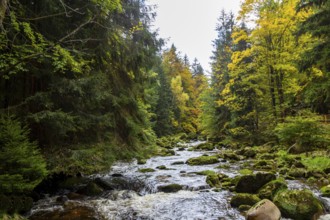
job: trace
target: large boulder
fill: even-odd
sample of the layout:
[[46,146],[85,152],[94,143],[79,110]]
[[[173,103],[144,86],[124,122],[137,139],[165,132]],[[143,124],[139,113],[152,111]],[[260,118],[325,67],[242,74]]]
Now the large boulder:
[[321,202],[315,197],[311,191],[304,189],[306,190],[282,190],[276,194],[273,201],[279,208],[283,216],[287,218],[291,218],[295,220],[309,220],[314,218],[322,213],[323,213],[323,207]]
[[260,199],[257,195],[245,193],[239,193],[235,195],[231,198],[231,199],[230,203],[232,207],[238,207],[242,205],[249,205],[251,206],[255,204],[260,201]]
[[257,192],[262,186],[271,181],[276,179],[276,178],[275,174],[271,173],[257,173],[257,174],[241,176],[237,183],[235,187],[236,192],[243,193],[257,193]]
[[273,200],[273,199],[277,192],[278,192],[281,190],[287,189],[288,188],[287,185],[284,180],[277,179],[272,181],[271,181],[267,183],[259,189],[258,194],[258,196],[262,199],[266,199]]
[[262,200],[249,209],[246,215],[246,219],[249,220],[279,220],[281,217],[281,213],[277,206],[274,203],[267,199],[264,199]]

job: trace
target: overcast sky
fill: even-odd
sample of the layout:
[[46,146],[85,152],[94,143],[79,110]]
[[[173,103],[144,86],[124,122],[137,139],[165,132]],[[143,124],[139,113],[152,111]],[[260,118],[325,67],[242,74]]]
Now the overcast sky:
[[167,45],[169,48],[173,42],[182,55],[187,54],[191,64],[194,58],[196,57],[206,71],[210,71],[210,66],[209,64],[213,49],[212,42],[217,36],[215,29],[219,15],[222,9],[228,12],[232,10],[236,16],[239,9],[240,0],[147,0],[147,4],[158,5],[156,10],[157,14],[156,20],[154,23],[155,27],[159,29],[160,38],[170,39]]

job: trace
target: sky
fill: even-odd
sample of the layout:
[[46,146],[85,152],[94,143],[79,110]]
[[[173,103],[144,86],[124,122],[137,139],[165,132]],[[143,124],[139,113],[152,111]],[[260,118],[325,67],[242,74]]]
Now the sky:
[[240,5],[240,0],[146,0],[147,4],[155,5],[159,6],[155,10],[157,14],[156,20],[153,23],[155,29],[159,29],[159,36],[165,39],[169,39],[166,46],[170,47],[173,42],[179,52],[180,50],[182,58],[186,53],[191,64],[196,57],[206,72],[210,72],[211,69],[209,64],[213,49],[212,42],[218,36],[215,30],[218,18],[222,9],[223,9],[227,12],[232,11],[236,16]]

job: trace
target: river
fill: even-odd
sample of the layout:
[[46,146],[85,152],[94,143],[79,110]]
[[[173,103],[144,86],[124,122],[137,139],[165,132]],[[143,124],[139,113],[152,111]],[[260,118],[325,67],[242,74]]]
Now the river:
[[[187,143],[187,148],[183,149],[176,148],[174,156],[158,157],[154,157],[150,159],[144,164],[140,165],[135,161],[128,163],[118,163],[114,165],[108,173],[90,176],[90,178],[100,178],[104,181],[111,184],[115,189],[104,192],[102,195],[95,197],[89,197],[78,200],[70,200],[63,203],[58,202],[58,196],[49,196],[44,199],[37,201],[27,217],[33,220],[38,220],[47,215],[42,215],[39,213],[60,213],[72,207],[87,207],[86,211],[93,210],[89,217],[94,220],[119,220],[123,219],[146,220],[191,220],[205,219],[216,220],[242,220],[246,218],[237,210],[231,207],[229,201],[233,194],[232,192],[225,190],[218,192],[213,191],[206,182],[206,176],[195,174],[199,171],[212,170],[223,173],[231,177],[238,175],[238,170],[243,169],[243,161],[235,163],[230,163],[225,161],[210,165],[191,166],[185,163],[189,158],[201,156],[205,154],[210,155],[216,154],[222,150],[215,149],[211,151],[187,151],[189,147],[200,144],[200,142]],[[182,190],[174,193],[159,192],[159,187],[170,184],[178,184],[182,186]],[[289,188],[311,188],[306,185],[298,181],[288,181]],[[152,168],[156,171],[143,173],[138,171],[145,168]],[[326,198],[322,198],[329,207],[330,207],[330,201]],[[226,165],[225,168],[216,168],[220,165]],[[317,194],[317,190],[311,189]],[[47,219],[57,219],[57,217]]]

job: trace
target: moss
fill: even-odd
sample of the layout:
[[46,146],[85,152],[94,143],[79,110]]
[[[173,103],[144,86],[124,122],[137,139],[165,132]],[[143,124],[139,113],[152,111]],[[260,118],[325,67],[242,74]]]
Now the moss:
[[196,172],[196,174],[201,175],[207,175],[205,176],[210,175],[216,175],[216,172],[211,170],[203,170],[205,171]]
[[262,186],[271,181],[276,179],[276,178],[275,174],[271,173],[259,173],[251,175],[246,175],[239,177],[238,181],[235,187],[236,191],[240,193],[257,193],[257,192]]
[[194,147],[194,149],[199,150],[203,150],[210,151],[214,149],[214,145],[211,143],[202,143]]
[[282,213],[283,217],[290,218],[297,220],[308,220],[312,219],[315,215],[323,212],[322,203],[315,197],[311,191],[307,190],[283,190],[278,192],[274,198],[274,202],[278,207]]
[[249,210],[252,206],[248,205],[240,205],[238,208],[240,212],[245,212]]
[[210,187],[213,187],[220,188],[221,186],[220,180],[217,174],[209,174],[211,175],[207,175],[206,182],[206,183],[210,185]]
[[239,174],[244,175],[248,175],[253,174],[253,171],[248,169],[242,169],[238,171]]
[[326,185],[328,186],[325,186],[320,189],[322,196],[326,197],[330,197],[330,185]]
[[231,198],[231,199],[230,203],[232,207],[238,207],[242,205],[247,205],[252,206],[261,200],[257,195],[253,194],[244,193],[240,193],[235,195]]
[[262,199],[266,199],[273,200],[273,199],[277,192],[278,192],[281,190],[287,189],[287,185],[283,179],[276,179],[264,185],[258,192],[258,196]]
[[218,157],[214,156],[199,156],[201,157],[192,158],[188,159],[186,163],[190,165],[199,165],[214,164],[219,162],[218,159]]
[[177,192],[183,189],[183,186],[178,184],[168,184],[170,185],[158,186],[158,190],[162,192],[168,193]]
[[168,168],[164,165],[160,165],[162,166],[158,166],[155,168],[162,170],[167,170]]
[[147,160],[148,159],[143,159],[140,158],[137,160],[137,164],[142,165],[142,164],[146,164]]
[[153,172],[155,172],[155,170],[151,168],[144,168],[137,170],[142,173]]
[[170,165],[180,165],[184,164],[184,161],[177,161],[175,162],[174,162]]
[[215,168],[222,169],[229,169],[230,167],[230,165],[228,164],[222,164],[218,166]]
[[223,154],[223,158],[228,160],[239,161],[241,158],[239,156],[234,153],[231,152],[227,152]]

